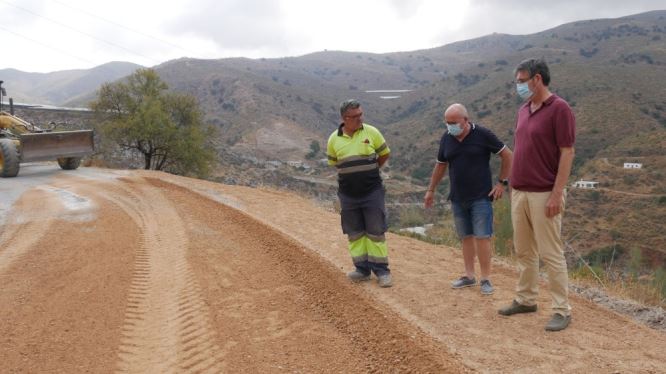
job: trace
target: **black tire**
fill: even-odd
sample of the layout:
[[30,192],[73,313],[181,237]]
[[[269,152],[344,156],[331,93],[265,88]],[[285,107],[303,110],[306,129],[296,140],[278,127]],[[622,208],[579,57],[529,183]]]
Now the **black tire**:
[[0,177],[16,177],[19,171],[20,161],[19,153],[16,144],[10,139],[0,139]]
[[71,157],[67,158],[58,158],[57,160],[60,167],[64,170],[74,170],[76,169],[80,166],[81,158],[75,157]]

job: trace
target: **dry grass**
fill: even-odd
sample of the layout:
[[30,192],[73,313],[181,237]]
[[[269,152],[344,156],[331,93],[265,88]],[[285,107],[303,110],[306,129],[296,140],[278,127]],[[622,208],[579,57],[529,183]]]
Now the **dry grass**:
[[[619,272],[607,272],[600,268],[594,267],[591,269],[586,267],[582,267],[570,271],[570,278],[577,283],[586,286],[600,288],[608,294],[617,298],[632,300],[640,304],[656,307],[666,308],[666,296],[662,292],[663,285],[658,284],[654,278],[654,275],[650,275],[639,277],[626,276]],[[604,282],[600,284],[599,279]]]

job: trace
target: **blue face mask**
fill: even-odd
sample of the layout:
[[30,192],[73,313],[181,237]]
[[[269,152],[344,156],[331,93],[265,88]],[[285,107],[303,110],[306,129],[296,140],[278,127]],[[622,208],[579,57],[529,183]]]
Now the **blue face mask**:
[[516,86],[517,92],[520,97],[524,100],[526,100],[530,98],[533,94],[533,92],[529,89],[527,81],[522,83],[517,83]]
[[461,125],[457,123],[455,124],[450,124],[446,123],[447,129],[449,134],[453,135],[451,136],[456,136],[460,135],[463,131],[463,129]]

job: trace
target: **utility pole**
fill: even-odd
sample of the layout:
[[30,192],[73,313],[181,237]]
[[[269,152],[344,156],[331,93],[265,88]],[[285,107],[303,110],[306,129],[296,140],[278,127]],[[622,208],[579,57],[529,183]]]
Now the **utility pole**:
[[4,83],[4,81],[0,80],[0,111],[2,111],[2,99],[3,95],[6,95],[5,91],[2,87],[2,83]]

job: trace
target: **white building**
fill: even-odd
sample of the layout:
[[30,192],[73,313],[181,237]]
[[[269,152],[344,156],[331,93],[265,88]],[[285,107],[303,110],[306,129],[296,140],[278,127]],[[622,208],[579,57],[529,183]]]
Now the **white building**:
[[574,183],[573,186],[574,188],[593,189],[598,187],[599,182],[589,181],[579,180]]
[[642,164],[640,163],[624,163],[624,169],[640,169],[642,168]]
[[424,226],[420,226],[405,228],[398,230],[401,232],[407,232],[423,236],[427,236],[426,231],[431,228],[435,225],[431,224],[425,224]]

